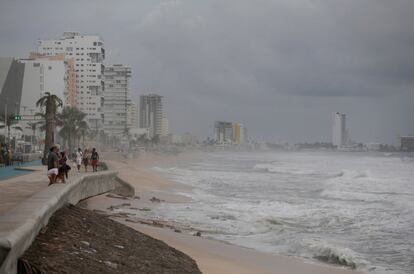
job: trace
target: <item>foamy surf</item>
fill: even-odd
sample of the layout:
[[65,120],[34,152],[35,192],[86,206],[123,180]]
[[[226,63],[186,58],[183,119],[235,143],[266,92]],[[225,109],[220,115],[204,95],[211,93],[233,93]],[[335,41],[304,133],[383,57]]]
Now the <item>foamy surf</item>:
[[185,194],[192,198],[192,202],[187,204],[162,204],[159,211],[149,214],[160,214],[162,218],[178,221],[204,232],[205,236],[271,253],[302,257],[343,267],[354,268],[377,274],[414,273],[414,266],[410,265],[410,258],[414,257],[414,251],[410,244],[414,238],[413,224],[414,216],[412,209],[414,197],[414,170],[410,164],[397,157],[369,155],[326,153],[278,153],[273,155],[257,153],[234,154],[230,153],[218,153],[204,157],[202,161],[187,167],[171,168],[155,168],[177,181],[193,186],[190,192]]

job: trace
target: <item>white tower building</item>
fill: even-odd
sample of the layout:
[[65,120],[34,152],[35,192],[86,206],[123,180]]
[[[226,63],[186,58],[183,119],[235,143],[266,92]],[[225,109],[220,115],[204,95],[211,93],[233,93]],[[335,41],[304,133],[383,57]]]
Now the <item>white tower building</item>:
[[47,56],[54,56],[60,54],[64,54],[66,59],[74,61],[74,67],[76,75],[76,92],[74,100],[74,105],[87,114],[87,118],[91,129],[97,129],[102,128],[103,122],[103,93],[104,85],[103,80],[105,52],[103,41],[98,35],[82,35],[77,32],[64,32],[63,37],[59,39],[43,40],[39,40],[38,47],[38,53]]
[[340,148],[347,144],[347,137],[346,120],[346,116],[347,115],[337,112],[333,114],[333,127],[332,144],[338,148]]
[[149,131],[149,138],[153,138],[157,136],[161,137],[163,132],[162,127],[163,129],[163,118],[165,117],[163,113],[163,103],[162,96],[155,94],[150,94],[148,95],[141,95],[140,98],[139,118],[140,122],[140,128],[147,128]]
[[131,103],[130,96],[130,86],[131,68],[120,64],[105,66],[104,81],[105,85],[104,98],[104,128],[105,132],[112,136],[119,136],[126,135],[127,131],[130,127],[131,118],[128,114]]

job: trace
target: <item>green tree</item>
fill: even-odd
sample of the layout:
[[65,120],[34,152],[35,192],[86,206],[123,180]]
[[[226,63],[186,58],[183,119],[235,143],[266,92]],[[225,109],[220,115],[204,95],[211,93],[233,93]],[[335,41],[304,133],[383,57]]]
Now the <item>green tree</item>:
[[61,128],[58,134],[64,139],[68,146],[69,151],[72,152],[77,140],[79,145],[80,141],[80,137],[84,137],[87,132],[88,128],[88,124],[85,120],[87,114],[74,107],[64,107],[62,112],[57,115],[58,124]]
[[56,123],[57,111],[58,107],[62,107],[63,103],[61,99],[57,96],[48,92],[46,92],[43,97],[42,97],[36,102],[36,106],[41,108],[45,108],[45,126],[46,131],[45,138],[45,144],[43,158],[41,163],[46,164],[46,159],[48,152],[49,148],[54,144],[55,140],[54,132],[56,127]]
[[[7,138],[6,136],[4,137],[8,139],[7,140],[7,144],[10,145],[10,129],[12,125],[17,123],[18,121],[14,119],[14,114],[11,115],[6,118],[8,119],[5,119],[5,115],[4,114],[1,118],[1,121],[3,121],[3,125],[0,125],[0,129],[3,128],[7,127]],[[5,121],[5,120],[7,120],[7,125]]]

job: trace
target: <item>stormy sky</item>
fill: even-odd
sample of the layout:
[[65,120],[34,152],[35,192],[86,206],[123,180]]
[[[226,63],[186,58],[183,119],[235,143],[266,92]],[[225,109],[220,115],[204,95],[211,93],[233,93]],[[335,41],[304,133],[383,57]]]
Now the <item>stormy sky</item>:
[[203,138],[212,135],[214,120],[237,121],[245,124],[254,139],[295,142],[331,141],[331,112],[339,111],[347,114],[351,138],[355,141],[397,143],[399,135],[414,134],[414,0],[202,0],[79,1],[10,1],[0,0],[0,56],[25,57],[36,48],[38,38],[59,38],[64,31],[77,31],[88,34],[99,34],[104,39],[107,53],[107,63],[125,63],[133,68],[132,97],[137,101],[140,94],[152,92],[165,96],[167,113],[173,133],[191,132]]

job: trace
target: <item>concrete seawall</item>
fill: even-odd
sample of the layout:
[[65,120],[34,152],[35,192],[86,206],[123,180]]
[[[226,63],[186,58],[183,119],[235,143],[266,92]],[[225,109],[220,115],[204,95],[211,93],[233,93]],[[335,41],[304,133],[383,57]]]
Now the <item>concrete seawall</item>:
[[134,188],[118,180],[116,171],[102,171],[102,172],[79,175],[69,181],[65,184],[59,184],[53,185],[29,198],[12,209],[4,215],[0,216],[0,274],[4,274],[17,273],[17,260],[26,250],[30,246],[42,227],[46,225],[53,213],[67,203],[76,204],[81,200],[107,192],[115,190],[123,190],[123,194],[134,196]]

